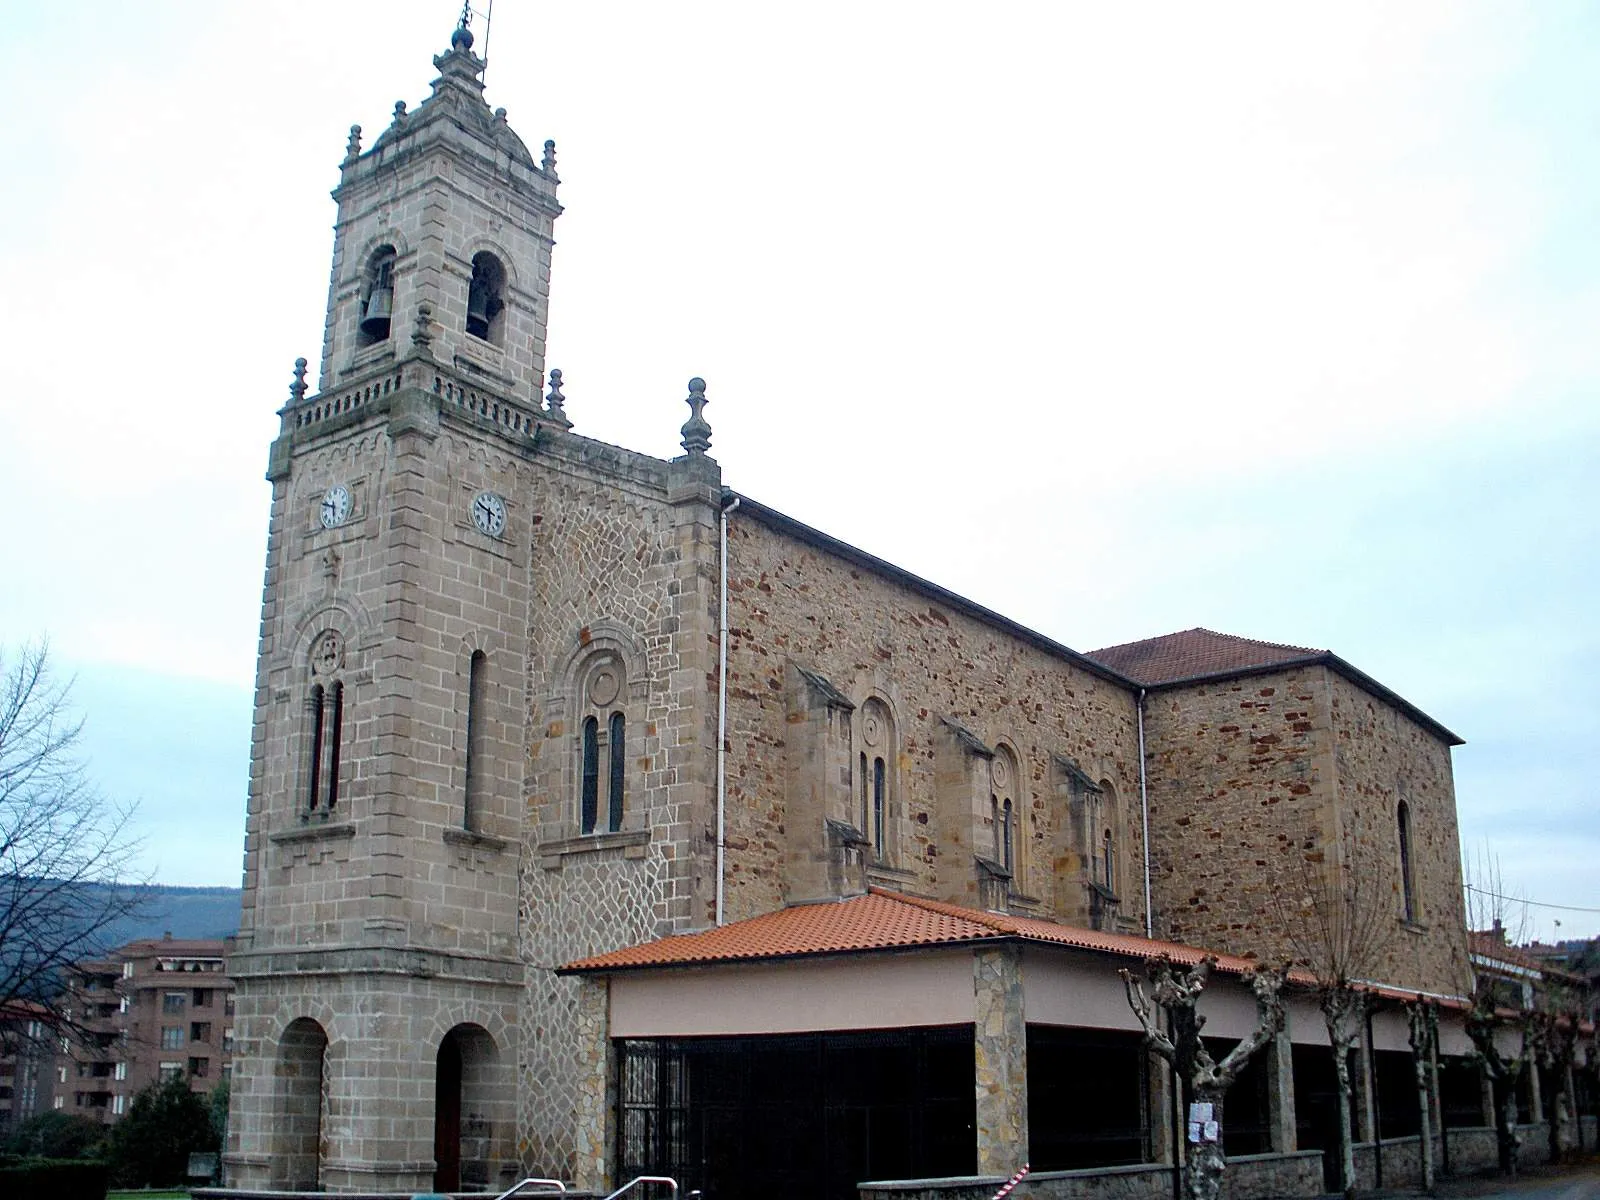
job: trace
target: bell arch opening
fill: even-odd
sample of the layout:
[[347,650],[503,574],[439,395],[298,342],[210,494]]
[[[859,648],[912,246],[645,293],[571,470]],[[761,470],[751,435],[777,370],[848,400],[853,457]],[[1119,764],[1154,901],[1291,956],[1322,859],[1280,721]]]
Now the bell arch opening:
[[452,1028],[442,1039],[437,1052],[434,1119],[435,1191],[440,1193],[487,1188],[494,1178],[499,1157],[498,1139],[505,1138],[511,1127],[514,1092],[499,1050],[490,1034],[480,1025],[465,1022]]
[[327,1082],[326,1063],[329,1040],[323,1027],[311,1018],[298,1018],[287,1026],[280,1041],[275,1067],[275,1096],[272,1143],[273,1186],[280,1190],[303,1191],[319,1190],[324,1146],[324,1120],[327,1109]]

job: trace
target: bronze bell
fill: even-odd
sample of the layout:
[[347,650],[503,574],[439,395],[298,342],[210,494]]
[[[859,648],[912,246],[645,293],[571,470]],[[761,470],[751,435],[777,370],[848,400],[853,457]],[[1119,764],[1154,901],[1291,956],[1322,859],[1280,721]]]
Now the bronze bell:
[[491,317],[489,289],[475,280],[469,288],[467,319],[467,331],[474,336],[484,339],[488,339]]
[[383,339],[389,336],[392,311],[393,293],[392,286],[381,283],[374,287],[368,297],[360,324],[360,328],[363,333],[376,339]]

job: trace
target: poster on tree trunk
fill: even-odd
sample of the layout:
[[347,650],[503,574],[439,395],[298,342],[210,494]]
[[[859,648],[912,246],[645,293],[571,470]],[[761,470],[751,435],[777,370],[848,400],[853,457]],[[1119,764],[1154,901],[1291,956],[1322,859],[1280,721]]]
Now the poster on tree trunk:
[[1194,1102],[1189,1105],[1188,1124],[1188,1139],[1191,1144],[1218,1143],[1220,1136],[1220,1125],[1214,1118],[1214,1105],[1208,1102]]

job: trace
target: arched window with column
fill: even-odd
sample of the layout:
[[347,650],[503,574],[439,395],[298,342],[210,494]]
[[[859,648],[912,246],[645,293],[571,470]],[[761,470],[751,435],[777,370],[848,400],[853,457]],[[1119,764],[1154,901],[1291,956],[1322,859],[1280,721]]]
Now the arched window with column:
[[998,744],[990,764],[991,818],[993,826],[993,860],[1011,876],[1010,890],[1014,893],[1026,892],[1024,876],[1022,818],[1023,807],[1018,756],[1009,744]]
[[579,701],[582,710],[578,746],[579,769],[578,824],[580,835],[617,832],[623,828],[626,815],[628,719],[624,708],[626,701],[625,672],[619,656],[601,651],[586,664],[579,678]]
[[857,709],[857,739],[861,749],[858,760],[859,780],[860,829],[869,841],[874,862],[891,866],[897,856],[896,835],[895,765],[897,758],[896,722],[888,704],[881,696],[871,695]]
[[301,772],[303,783],[301,811],[304,817],[326,819],[335,812],[341,797],[341,774],[346,713],[346,685],[344,677],[344,638],[335,630],[324,630],[313,642],[310,658],[310,678],[307,693]]

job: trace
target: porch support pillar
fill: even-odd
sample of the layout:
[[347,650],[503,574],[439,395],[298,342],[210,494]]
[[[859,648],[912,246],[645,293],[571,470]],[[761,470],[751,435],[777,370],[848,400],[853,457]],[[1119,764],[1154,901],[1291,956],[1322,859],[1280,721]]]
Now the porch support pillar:
[[604,976],[580,976],[578,981],[577,1024],[578,1065],[577,1078],[579,1086],[574,1113],[574,1147],[573,1180],[577,1189],[605,1195],[613,1188],[609,1167],[609,1150],[615,1143],[614,1115],[615,1055],[609,1035],[609,984]]
[[974,953],[974,1027],[976,1114],[976,1169],[978,1174],[1009,1176],[1028,1161],[1028,1108],[1025,1012],[1019,947],[1012,945],[977,948]]
[[1358,1142],[1371,1143],[1377,1140],[1376,1116],[1373,1104],[1376,1062],[1373,1048],[1368,1037],[1368,1031],[1364,1029],[1356,1041],[1355,1050],[1356,1061],[1352,1089],[1355,1106],[1355,1120],[1353,1133]]
[[1273,1152],[1284,1153],[1297,1150],[1291,1035],[1286,1031],[1280,1031],[1266,1046],[1267,1098],[1270,1146]]

